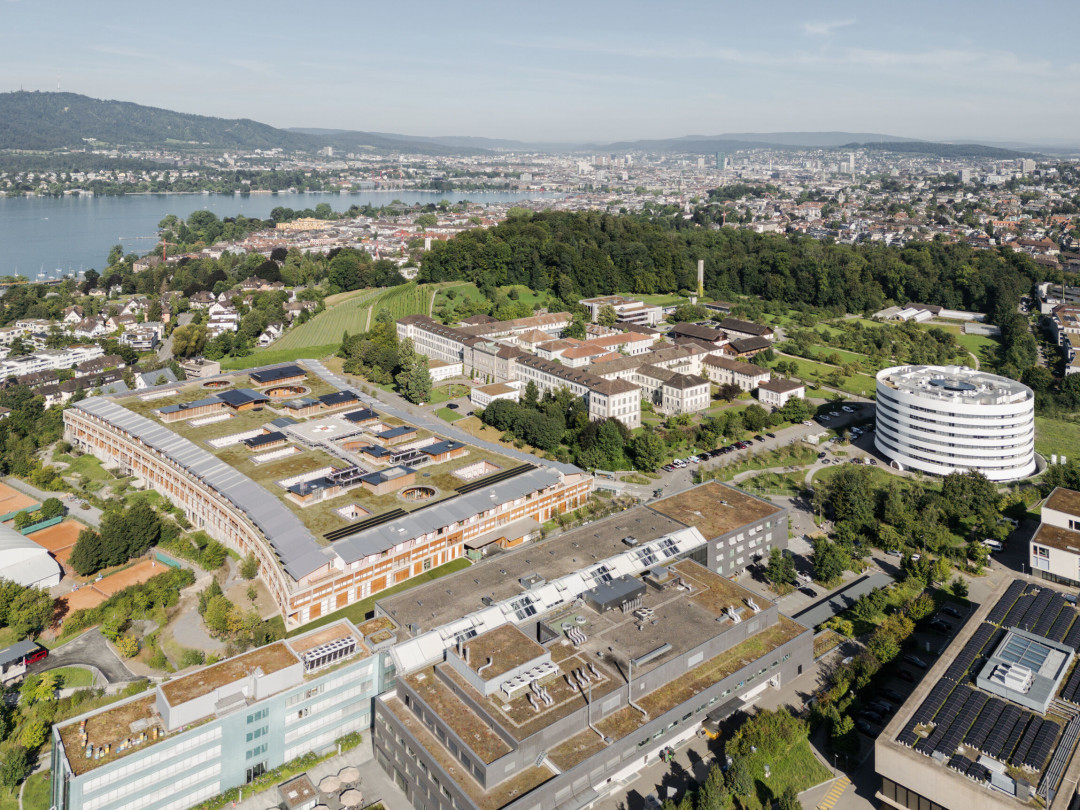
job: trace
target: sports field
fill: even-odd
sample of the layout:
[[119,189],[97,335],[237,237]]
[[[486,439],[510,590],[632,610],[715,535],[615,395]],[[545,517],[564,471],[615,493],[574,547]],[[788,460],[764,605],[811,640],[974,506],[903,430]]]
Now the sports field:
[[84,527],[75,521],[68,520],[61,523],[32,533],[29,538],[42,547],[48,550],[51,554],[64,569],[66,574],[70,574],[67,563],[79,534]]
[[0,515],[5,515],[37,504],[38,503],[35,499],[20,492],[1,482],[0,483]]
[[93,587],[109,597],[126,587],[144,582],[156,575],[169,570],[168,565],[157,566],[155,560],[142,560],[134,565],[106,577],[99,582],[95,583]]

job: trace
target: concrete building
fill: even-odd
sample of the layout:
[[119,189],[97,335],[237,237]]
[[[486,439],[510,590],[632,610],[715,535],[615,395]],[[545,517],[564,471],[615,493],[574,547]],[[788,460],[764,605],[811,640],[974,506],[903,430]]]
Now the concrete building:
[[[416,430],[411,426],[331,418],[317,423],[293,423],[279,429],[298,439],[292,446],[269,451],[271,465],[245,466],[242,472],[216,453],[225,448],[195,441],[205,420],[231,420],[248,428],[236,428],[235,442],[270,432],[268,417],[243,404],[269,397],[228,387],[215,396],[226,403],[225,409],[214,408],[199,418],[167,422],[142,415],[122,404],[128,399],[141,408],[137,397],[89,397],[64,410],[65,440],[136,480],[138,486],[155,489],[183,510],[193,524],[241,555],[254,554],[260,562],[260,573],[290,630],[465,555],[465,542],[523,519],[542,521],[585,504],[591,489],[592,477],[569,465],[513,466],[503,459],[492,466],[503,471],[481,491],[445,467],[436,498],[406,514],[393,511],[352,523],[343,511],[319,519],[315,515],[336,508],[332,505],[305,506],[303,521],[286,502],[290,493],[318,505],[329,495],[345,494],[354,478],[372,471],[371,464],[413,463]],[[333,441],[368,435],[367,446],[379,446],[381,459],[363,461]],[[158,412],[165,418],[169,403],[187,396],[196,405],[206,392],[197,381],[167,393]],[[272,391],[271,385],[297,379],[293,369],[250,372],[252,379]],[[308,473],[295,475],[296,452],[309,454]],[[331,481],[326,488],[297,486],[320,478]],[[599,396],[589,401],[605,408],[623,407],[623,403],[601,403]],[[284,467],[279,478],[273,474],[275,453]],[[301,368],[299,379],[311,383]],[[454,465],[469,465],[467,457]]]
[[890,458],[894,467],[944,475],[956,471],[977,470],[993,481],[1008,481],[1025,477],[1035,472],[1034,439],[1034,395],[1030,388],[1013,380],[960,366],[899,366],[882,370],[877,374],[875,447]]
[[[784,511],[719,484],[705,486],[543,543],[550,555],[523,550],[378,603],[378,611],[408,629],[393,654],[399,676],[394,690],[376,700],[373,736],[377,763],[395,780],[415,808],[485,810],[584,807],[625,784],[666,747],[695,736],[710,709],[720,703],[742,707],[797,677],[813,661],[812,631],[780,614],[776,606],[705,567],[717,548],[727,549],[724,537],[762,525],[761,515]],[[584,568],[573,556],[589,558]]]
[[202,358],[194,358],[181,363],[181,367],[184,371],[188,379],[201,379],[219,375],[221,372],[221,367],[219,362]]
[[269,645],[160,684],[149,691],[58,724],[52,728],[52,806],[58,810],[181,810],[233,787],[246,785],[258,776],[304,754],[334,749],[336,739],[370,727],[372,699],[392,683],[395,669],[385,650],[394,643],[393,623],[384,618],[356,627],[345,619],[294,638]]
[[757,389],[759,401],[764,405],[776,409],[781,408],[792,398],[805,398],[805,383],[783,378],[777,378],[761,382]]
[[1045,579],[1073,587],[1080,587],[1080,492],[1058,487],[1052,491],[1043,504],[1040,515],[1040,525],[1029,542],[1029,556],[1031,571]]
[[579,302],[590,310],[590,320],[594,323],[598,321],[601,309],[605,306],[611,306],[615,311],[618,323],[653,326],[663,321],[663,311],[662,307],[645,304],[642,300],[616,295],[587,299],[583,299]]
[[711,390],[709,381],[701,376],[680,373],[666,368],[650,365],[641,365],[631,380],[640,388],[640,396],[650,402],[658,412],[668,415],[701,412],[709,407],[711,399]]
[[515,402],[519,401],[520,393],[524,386],[519,380],[502,383],[496,383],[472,388],[470,392],[470,402],[474,407],[485,408],[493,401],[500,399],[507,399]]
[[1016,579],[1002,583],[969,619],[876,740],[874,763],[881,783],[876,797],[884,807],[908,810],[969,808],[1015,810],[1036,805],[1053,810],[1074,806],[1080,763],[1074,753],[1080,729],[1080,672],[1069,674],[1080,640],[1077,611],[1065,594],[1045,584]]

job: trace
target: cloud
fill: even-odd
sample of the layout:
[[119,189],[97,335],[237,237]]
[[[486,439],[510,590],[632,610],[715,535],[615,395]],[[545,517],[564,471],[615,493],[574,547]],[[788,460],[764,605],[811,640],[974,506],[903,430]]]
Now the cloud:
[[806,22],[802,24],[804,34],[811,36],[830,36],[837,29],[850,26],[855,24],[856,20],[853,18],[847,20]]

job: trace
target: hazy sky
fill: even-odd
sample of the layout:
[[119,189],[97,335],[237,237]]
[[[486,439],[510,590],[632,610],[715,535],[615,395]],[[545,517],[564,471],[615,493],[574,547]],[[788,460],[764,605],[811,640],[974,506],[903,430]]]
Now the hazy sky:
[[1075,42],[1080,6],[1076,0],[999,3],[992,0],[903,0],[859,2],[653,2],[589,0],[574,2],[369,2],[188,1],[179,3],[0,0],[0,90],[56,90],[58,74],[64,90],[208,115],[251,118],[277,126],[324,127],[428,135],[476,135],[534,140],[615,140],[748,131],[847,130],[941,139],[974,138],[1047,142],[1080,140],[1080,55]]

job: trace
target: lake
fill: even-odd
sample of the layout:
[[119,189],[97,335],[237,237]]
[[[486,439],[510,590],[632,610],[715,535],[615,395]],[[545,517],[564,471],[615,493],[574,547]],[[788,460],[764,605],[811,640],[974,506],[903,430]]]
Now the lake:
[[154,248],[158,223],[170,213],[182,218],[201,208],[212,211],[220,218],[241,215],[265,219],[274,208],[311,209],[324,201],[338,213],[354,205],[384,206],[397,199],[406,204],[468,200],[479,203],[515,202],[530,199],[557,199],[565,195],[521,192],[429,192],[402,190],[365,191],[343,195],[335,193],[289,193],[238,195],[164,194],[87,197],[0,197],[0,275],[22,274],[34,282],[41,271],[50,277],[92,268],[103,270],[111,246],[122,244],[126,253],[145,254]]

